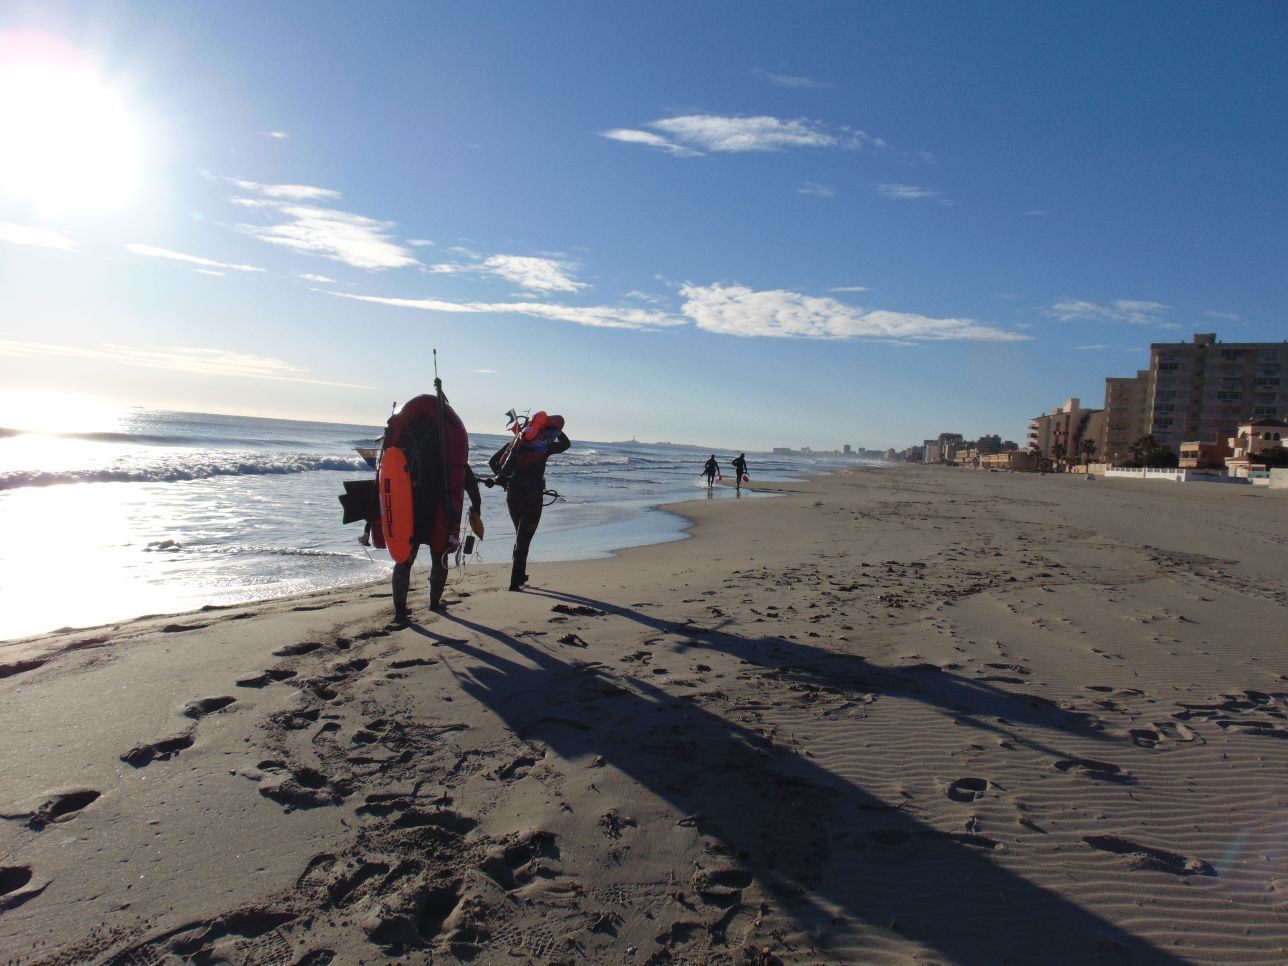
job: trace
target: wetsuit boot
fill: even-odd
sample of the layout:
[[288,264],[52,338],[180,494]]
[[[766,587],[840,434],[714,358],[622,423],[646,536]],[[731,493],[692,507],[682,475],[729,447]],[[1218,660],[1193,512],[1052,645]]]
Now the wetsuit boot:
[[409,590],[411,569],[411,561],[395,565],[392,578],[392,595],[394,610],[394,622],[400,624],[406,624],[410,622],[410,616],[407,606],[407,599]]
[[433,556],[429,585],[430,589],[430,611],[440,612],[446,610],[446,605],[441,601],[447,579],[446,553]]

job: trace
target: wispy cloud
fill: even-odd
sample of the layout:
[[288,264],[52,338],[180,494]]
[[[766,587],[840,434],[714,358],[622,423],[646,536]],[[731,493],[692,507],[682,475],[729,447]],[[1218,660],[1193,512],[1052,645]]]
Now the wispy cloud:
[[48,248],[70,252],[77,251],[76,243],[71,239],[54,231],[6,222],[0,222],[0,241],[16,244]]
[[1026,217],[1039,217],[1046,216],[1049,212],[1043,209],[1030,209],[1025,212]]
[[660,311],[616,306],[572,306],[555,303],[529,302],[503,302],[499,303],[459,302],[437,299],[412,299],[354,295],[349,293],[329,292],[335,296],[364,302],[416,309],[431,312],[463,314],[515,314],[556,321],[564,321],[595,328],[634,329],[641,330],[671,327],[685,324],[684,320]]
[[282,140],[288,138],[288,133],[280,130],[275,130],[273,131],[265,132],[265,136],[274,139]]
[[1110,348],[1107,344],[1090,344],[1088,345],[1081,345],[1076,347],[1077,350],[1087,351],[1094,350],[1102,350]]
[[323,275],[307,273],[301,273],[298,277],[304,280],[322,284],[334,284],[335,280]]
[[254,197],[236,196],[233,201],[247,210],[263,215],[268,224],[241,223],[235,226],[237,230],[272,244],[306,254],[318,255],[356,268],[382,270],[419,264],[410,250],[394,240],[391,233],[397,224],[315,204],[340,199],[340,193],[331,189],[299,184],[263,184],[243,179],[221,177],[207,173],[207,177],[230,184]]
[[574,292],[588,287],[587,283],[577,281],[573,274],[577,265],[567,261],[551,258],[510,255],[494,255],[467,263],[446,263],[430,266],[427,271],[444,274],[482,274],[500,278],[533,292]]
[[836,191],[834,186],[813,182],[806,182],[796,189],[798,193],[810,196],[825,198],[831,198],[835,197]]
[[830,148],[885,147],[885,141],[856,128],[830,126],[806,118],[784,119],[772,116],[736,116],[693,114],[660,119],[647,123],[651,131],[623,128],[600,132],[603,137],[660,149],[677,156],[695,156],[707,153],[771,152],[794,148]]
[[886,199],[905,201],[932,200],[944,200],[941,193],[937,190],[919,186],[897,183],[881,183],[876,186],[877,194]]
[[609,139],[627,143],[643,145],[665,151],[677,157],[692,157],[701,156],[702,152],[683,146],[655,133],[641,130],[617,128],[601,132],[601,136]]
[[829,288],[829,291],[835,293],[853,293],[866,292],[872,290],[868,287],[864,286],[852,285],[854,286],[841,286]]
[[71,346],[0,339],[0,355],[15,357],[48,356],[85,359],[137,367],[159,369],[194,374],[228,377],[241,377],[358,389],[370,387],[317,379],[309,376],[309,370],[274,358],[207,348],[143,346],[139,347],[106,343],[95,346]]
[[1115,300],[1108,305],[1104,305],[1082,300],[1065,299],[1055,303],[1044,313],[1062,321],[1072,321],[1085,319],[1124,322],[1134,325],[1161,325],[1166,323],[1161,317],[1170,307],[1162,303],[1136,300]]
[[208,269],[220,269],[244,272],[263,272],[265,269],[249,265],[226,263],[207,258],[178,252],[154,246],[142,244],[126,244],[125,248],[132,253],[137,255],[175,261],[193,265]]
[[829,339],[868,339],[923,342],[953,340],[1012,342],[1029,340],[1028,336],[979,323],[971,319],[933,318],[915,314],[853,307],[830,297],[811,296],[786,290],[755,291],[744,286],[721,284],[706,286],[687,284],[680,290],[686,300],[681,312],[703,330],[735,336],[787,337]]
[[1235,313],[1209,310],[1204,313],[1207,317],[1219,320],[1237,322],[1242,321],[1241,316]]
[[406,243],[413,247],[423,247],[432,246],[435,244],[432,240],[416,238],[417,239],[408,239]]
[[475,374],[489,375],[498,373],[498,370],[487,368],[482,368],[474,370]]
[[817,80],[804,76],[773,72],[760,68],[755,68],[750,73],[754,76],[777,86],[795,89],[815,89],[828,88],[834,86],[829,82]]

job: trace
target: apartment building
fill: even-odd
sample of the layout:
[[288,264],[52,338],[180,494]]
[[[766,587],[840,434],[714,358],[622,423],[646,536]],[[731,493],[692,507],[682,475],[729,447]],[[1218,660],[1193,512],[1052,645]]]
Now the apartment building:
[[1214,334],[1196,335],[1192,344],[1155,344],[1151,346],[1151,374],[1153,381],[1152,431],[1159,443],[1177,448],[1182,441],[1214,442],[1229,434],[1230,428],[1250,418],[1273,418],[1288,412],[1288,384],[1282,375],[1288,360],[1288,343],[1218,343]]
[[1030,421],[1028,437],[1029,449],[1049,459],[1067,462],[1079,462],[1083,456],[1083,440],[1096,441],[1096,459],[1099,457],[1105,414],[1103,410],[1082,408],[1077,397],[1068,400],[1049,414],[1044,413]]
[[1150,431],[1150,370],[1138,370],[1136,377],[1106,378],[1104,416],[1101,432],[1097,440],[1097,456],[1109,463],[1123,463],[1131,459],[1131,445]]

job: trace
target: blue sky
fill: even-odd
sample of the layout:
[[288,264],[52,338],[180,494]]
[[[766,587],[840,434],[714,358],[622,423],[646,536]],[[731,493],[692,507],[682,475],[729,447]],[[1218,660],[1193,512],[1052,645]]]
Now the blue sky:
[[430,388],[434,346],[449,394],[474,432],[500,432],[506,408],[562,411],[574,438],[666,440],[752,449],[780,445],[902,447],[943,431],[1021,438],[1028,418],[1073,396],[1099,404],[1105,379],[1148,365],[1148,345],[1214,330],[1227,342],[1288,338],[1288,150],[1288,8],[1279,3],[382,3],[45,3],[0,11],[0,121],[28,147],[0,159],[0,391],[53,390],[124,404],[381,423],[391,403]]

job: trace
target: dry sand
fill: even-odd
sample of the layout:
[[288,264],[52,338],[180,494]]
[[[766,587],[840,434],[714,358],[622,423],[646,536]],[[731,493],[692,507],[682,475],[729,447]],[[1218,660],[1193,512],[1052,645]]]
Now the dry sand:
[[1284,962],[1288,957],[1288,634],[1288,494],[1245,487],[1100,481],[913,467],[854,472],[778,487],[779,498],[686,504],[697,539],[630,551],[609,562],[534,565],[531,592],[505,593],[506,564],[469,569],[447,617],[426,614],[422,576],[414,593],[425,622],[390,628],[387,588],[372,586],[0,644],[0,957],[23,962],[381,962],[390,957],[448,962]]

